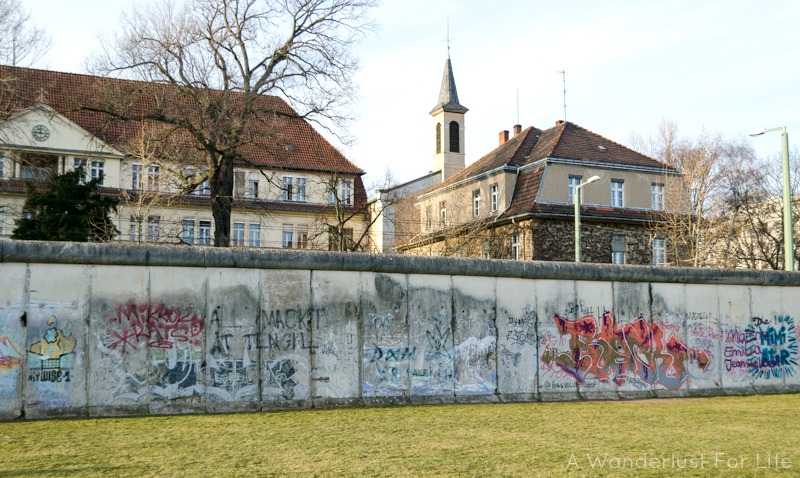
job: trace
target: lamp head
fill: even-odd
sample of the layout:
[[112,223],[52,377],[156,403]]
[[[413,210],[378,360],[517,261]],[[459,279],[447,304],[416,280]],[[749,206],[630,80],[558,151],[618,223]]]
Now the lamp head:
[[748,135],[754,137],[754,136],[758,136],[763,134],[767,131],[766,128],[756,128],[758,129],[754,129],[748,132]]
[[600,176],[596,175],[594,176],[593,176],[586,181],[586,184],[588,184],[596,181],[600,179]]

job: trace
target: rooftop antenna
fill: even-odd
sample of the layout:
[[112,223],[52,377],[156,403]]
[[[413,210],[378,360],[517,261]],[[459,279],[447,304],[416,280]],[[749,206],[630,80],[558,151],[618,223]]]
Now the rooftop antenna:
[[447,48],[447,52],[448,60],[450,57],[450,45],[451,43],[449,31],[449,16],[447,19],[447,35],[446,40]]
[[565,76],[565,72],[564,70],[561,70],[556,73],[560,73],[562,77],[562,87],[563,101],[564,117],[564,121],[565,123],[567,119],[566,112],[567,103],[566,105],[566,95]]

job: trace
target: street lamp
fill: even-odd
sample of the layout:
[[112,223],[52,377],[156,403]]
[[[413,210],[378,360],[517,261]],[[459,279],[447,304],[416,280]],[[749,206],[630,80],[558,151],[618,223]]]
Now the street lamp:
[[575,231],[575,263],[581,263],[581,235],[580,212],[580,189],[583,187],[600,179],[600,176],[594,175],[585,182],[577,185],[574,189],[573,194],[574,211]]
[[767,132],[778,131],[782,131],[782,152],[783,156],[782,160],[783,178],[783,221],[784,243],[785,271],[794,271],[794,243],[793,236],[791,194],[790,185],[789,159],[788,136],[785,126],[768,129],[764,128],[753,130],[748,133],[751,136],[758,136]]

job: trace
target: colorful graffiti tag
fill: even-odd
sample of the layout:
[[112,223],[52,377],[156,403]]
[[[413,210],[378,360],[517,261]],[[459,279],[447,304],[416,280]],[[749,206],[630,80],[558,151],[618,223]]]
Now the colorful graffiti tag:
[[11,339],[7,336],[0,336],[0,371],[7,371],[14,370],[22,364],[23,356],[22,352],[17,348]]
[[187,343],[193,346],[199,346],[204,326],[203,318],[190,308],[176,307],[169,307],[161,303],[156,304],[148,303],[137,304],[131,303],[115,307],[116,315],[108,318],[108,323],[117,328],[109,328],[106,346],[111,350],[117,350],[123,355],[130,350],[135,351],[139,346],[141,341],[146,341],[146,345],[150,348],[163,349],[172,349],[176,343]]
[[631,375],[648,384],[658,384],[670,389],[679,389],[688,377],[687,362],[692,362],[705,371],[712,361],[708,351],[688,347],[670,331],[665,331],[658,322],[649,323],[641,316],[629,323],[618,325],[615,316],[609,311],[604,311],[600,325],[592,314],[570,321],[557,313],[554,317],[556,326],[561,336],[569,336],[569,352],[546,347],[540,358],[543,363],[556,366],[575,379],[578,384],[583,385],[587,378],[595,378],[602,382],[613,382],[621,386]]
[[798,363],[798,346],[794,319],[786,315],[775,315],[771,320],[753,316],[751,322],[745,330],[745,353],[750,372],[754,378],[780,378],[793,376]]
[[76,344],[75,338],[64,333],[58,326],[56,315],[51,315],[46,323],[47,328],[40,340],[31,345],[29,351],[31,355],[29,370],[29,382],[71,382],[69,357],[74,351]]

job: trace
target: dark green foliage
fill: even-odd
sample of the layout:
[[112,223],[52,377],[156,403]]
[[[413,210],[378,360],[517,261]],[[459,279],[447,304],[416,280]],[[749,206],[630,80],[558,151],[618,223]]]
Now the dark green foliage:
[[11,239],[88,242],[104,242],[112,240],[118,232],[110,217],[111,211],[116,211],[118,201],[114,198],[92,193],[99,181],[97,179],[81,184],[84,173],[81,168],[58,175],[51,175],[48,179],[45,191],[38,191],[33,184],[27,183],[27,198],[23,209],[29,216],[16,220],[16,226]]

